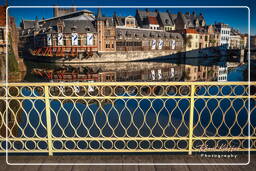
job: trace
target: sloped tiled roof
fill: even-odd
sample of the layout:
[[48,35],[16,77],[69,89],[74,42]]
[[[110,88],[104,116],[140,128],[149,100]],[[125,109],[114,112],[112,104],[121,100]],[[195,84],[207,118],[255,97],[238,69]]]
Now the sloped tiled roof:
[[185,33],[189,33],[192,34],[190,33],[194,34],[198,34],[198,32],[194,29],[185,29]]
[[169,13],[165,12],[159,12],[159,19],[162,25],[165,26],[173,26],[174,24],[174,23],[171,17],[170,17]]
[[148,20],[149,24],[157,24],[155,25],[159,24],[156,17],[150,16],[148,16]]

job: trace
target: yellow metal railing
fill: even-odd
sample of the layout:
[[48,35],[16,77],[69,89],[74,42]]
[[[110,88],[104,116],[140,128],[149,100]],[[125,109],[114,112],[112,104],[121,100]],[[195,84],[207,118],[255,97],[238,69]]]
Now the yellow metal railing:
[[9,83],[8,86],[0,83],[0,150],[4,153],[6,149],[10,152],[46,152],[50,154],[64,152],[186,152],[190,153],[202,151],[247,151],[250,147],[252,151],[256,151],[256,82],[251,82],[249,87],[248,82],[126,82],[118,82],[104,83],[98,82],[96,83]]

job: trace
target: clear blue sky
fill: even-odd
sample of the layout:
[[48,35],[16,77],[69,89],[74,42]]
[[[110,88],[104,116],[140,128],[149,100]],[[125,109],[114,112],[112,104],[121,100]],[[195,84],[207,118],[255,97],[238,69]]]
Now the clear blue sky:
[[[212,1],[192,0],[181,0],[177,1],[169,0],[46,0],[42,1],[30,0],[21,1],[15,0],[9,0],[9,5],[14,6],[51,6],[55,4],[66,6],[70,5],[83,6],[147,6],[152,6],[153,9],[156,6],[198,6],[196,5],[203,6],[248,6],[251,11],[251,34],[256,34],[256,0],[216,0]],[[235,28],[239,29],[241,32],[246,33],[248,32],[248,11],[246,8],[238,9],[239,8],[233,9],[224,8],[220,9],[206,9],[198,8],[194,9],[188,8],[179,8],[181,9],[173,8],[168,9],[174,13],[176,13],[179,11],[185,12],[187,11],[200,13],[200,12],[204,14],[207,24],[213,23],[216,21],[220,22],[224,22]],[[52,16],[52,9],[34,9],[31,8],[27,9],[10,9],[10,15],[15,17],[18,24],[22,18],[27,19],[33,19],[37,16],[40,18],[44,17],[47,18]],[[113,9],[103,9],[103,13],[106,15],[112,15],[115,10],[118,15],[126,16],[127,15],[135,15],[135,9],[131,8],[125,8],[123,9],[117,8]],[[89,9],[94,12],[97,9]],[[166,9],[159,9],[165,11]],[[3,4],[3,0],[1,1]]]

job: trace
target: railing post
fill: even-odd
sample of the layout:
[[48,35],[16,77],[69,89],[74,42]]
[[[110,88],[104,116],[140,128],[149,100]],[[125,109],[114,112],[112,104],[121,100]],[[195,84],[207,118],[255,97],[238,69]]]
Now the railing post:
[[49,93],[49,89],[48,85],[45,85],[45,105],[46,115],[47,131],[48,143],[48,147],[49,155],[51,156],[53,155],[52,148],[52,135],[51,120],[50,105]]
[[193,129],[194,113],[194,100],[195,90],[195,86],[193,83],[191,86],[191,93],[190,104],[190,108],[189,123],[189,155],[192,155],[193,141]]

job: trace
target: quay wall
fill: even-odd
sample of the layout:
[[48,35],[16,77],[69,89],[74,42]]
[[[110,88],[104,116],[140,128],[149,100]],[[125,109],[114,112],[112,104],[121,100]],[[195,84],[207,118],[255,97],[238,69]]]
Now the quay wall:
[[32,60],[34,60],[46,62],[61,63],[90,63],[115,62],[124,62],[135,61],[146,60],[150,60],[154,59],[158,57],[163,57],[167,60],[169,58],[178,58],[180,54],[176,51],[147,51],[149,52],[141,51],[135,51],[123,52],[119,51],[121,52],[110,52],[98,53],[94,53],[92,57],[88,58],[82,58],[76,57],[72,59],[68,59],[55,57],[56,58],[51,57],[41,56],[31,56],[29,57],[25,56],[23,57]]

